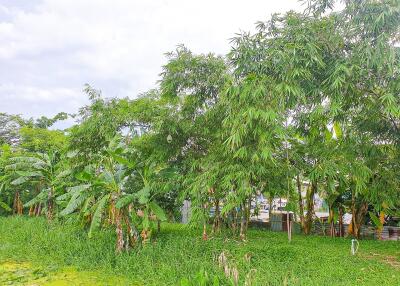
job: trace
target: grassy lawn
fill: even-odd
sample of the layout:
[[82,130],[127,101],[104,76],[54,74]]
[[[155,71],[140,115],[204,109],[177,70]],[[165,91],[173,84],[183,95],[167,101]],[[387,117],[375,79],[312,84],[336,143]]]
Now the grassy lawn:
[[[105,277],[118,277],[120,284],[139,285],[180,285],[183,278],[192,280],[201,273],[206,273],[213,280],[217,275],[220,285],[230,285],[218,263],[217,257],[224,251],[231,266],[235,266],[239,273],[240,285],[244,285],[245,277],[251,280],[251,285],[400,285],[400,242],[360,241],[360,249],[356,256],[350,256],[350,240],[348,239],[295,235],[291,244],[287,242],[286,234],[259,230],[250,230],[247,242],[241,242],[226,238],[222,235],[205,241],[201,240],[201,231],[186,228],[181,225],[167,224],[162,226],[162,232],[157,236],[157,240],[143,248],[120,255],[115,255],[114,246],[114,232],[110,230],[98,234],[97,238],[88,239],[86,233],[76,226],[57,223],[48,224],[43,218],[0,218],[0,263],[28,263],[42,269],[59,269],[63,271],[70,269],[84,273],[99,273]],[[113,283],[104,282],[97,285],[108,285]]]

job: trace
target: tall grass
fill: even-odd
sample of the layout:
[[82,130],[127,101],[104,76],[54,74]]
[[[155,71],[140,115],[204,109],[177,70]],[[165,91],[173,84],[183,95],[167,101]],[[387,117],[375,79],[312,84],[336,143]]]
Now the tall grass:
[[246,278],[256,285],[396,285],[400,278],[400,268],[396,267],[396,262],[400,263],[400,244],[396,242],[361,241],[360,250],[356,256],[350,256],[350,241],[346,239],[295,235],[291,244],[287,243],[286,233],[276,233],[260,230],[250,230],[247,242],[241,242],[229,239],[223,235],[205,241],[201,240],[201,230],[192,230],[176,224],[165,224],[154,242],[140,249],[119,255],[115,254],[115,236],[112,230],[101,232],[94,238],[88,239],[86,233],[77,226],[55,222],[49,224],[43,218],[10,217],[0,219],[0,260],[24,260],[43,265],[51,265],[60,267],[71,266],[84,270],[99,270],[106,273],[122,275],[132,281],[147,285],[179,285],[183,278],[193,279],[201,271],[211,277],[218,276],[221,286],[230,283],[225,277],[224,271],[218,264],[217,258],[224,251],[231,265],[237,268],[241,286]]

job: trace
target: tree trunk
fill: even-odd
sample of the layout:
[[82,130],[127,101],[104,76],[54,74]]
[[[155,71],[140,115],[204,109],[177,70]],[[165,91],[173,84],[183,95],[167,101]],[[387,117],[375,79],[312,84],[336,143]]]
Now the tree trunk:
[[37,216],[38,209],[39,205],[39,203],[37,203],[34,205],[33,216]]
[[213,226],[213,233],[219,232],[220,230],[220,212],[219,199],[215,199],[215,212]]
[[207,232],[206,220],[204,220],[203,225],[203,232],[202,236],[203,240],[207,240],[208,239]]
[[383,227],[385,220],[385,212],[382,210],[379,215],[379,220],[381,224],[377,229],[378,239],[381,240],[382,240],[382,235]]
[[339,228],[339,237],[343,237],[343,232],[344,234],[343,227],[343,211],[342,207],[339,207],[338,212]]
[[51,187],[49,191],[47,203],[47,218],[48,220],[52,220],[53,218],[53,206],[54,208],[53,193],[54,191],[52,187]]
[[352,220],[350,226],[349,224],[348,234],[354,236],[352,237],[359,238],[360,236],[361,226],[363,222],[363,220],[367,212],[368,208],[368,203],[364,202],[362,202],[358,205],[356,204],[356,200],[354,192],[352,192],[352,201],[351,205],[352,209]]
[[129,245],[132,247],[134,247],[135,246],[138,239],[138,233],[135,227],[131,225],[131,224],[129,220],[129,215],[124,215],[125,225],[126,223],[128,236]]
[[22,215],[23,213],[23,206],[20,198],[20,194],[19,191],[16,191],[15,193],[13,207],[13,213],[18,215]]
[[356,238],[360,238],[361,228],[368,210],[368,203],[364,202],[363,202],[358,210],[356,220],[356,231],[357,229],[356,235],[357,233]]
[[247,232],[248,227],[250,219],[251,213],[251,198],[250,196],[246,210],[246,217],[245,232]]
[[157,220],[157,232],[159,233],[161,230],[161,221],[159,220]]
[[268,200],[269,208],[268,219],[270,223],[271,221],[271,219],[273,208],[272,209],[273,200],[272,196],[269,196]]
[[352,217],[351,222],[349,225],[348,230],[348,235],[350,235],[355,236],[354,227],[354,223],[356,215],[355,197],[354,192],[355,191],[352,191],[351,206]]
[[288,185],[287,201],[286,204],[286,210],[287,230],[288,240],[290,244],[292,237],[292,233],[291,226],[292,226],[290,218],[290,213],[288,207],[290,197],[289,188],[289,179],[287,179]]
[[124,247],[123,229],[121,219],[121,214],[119,209],[115,209],[115,222],[116,228],[117,240],[116,251],[119,253],[121,253]]
[[111,199],[109,213],[108,221],[110,225],[112,225],[116,224],[116,208],[115,206],[116,196],[112,195],[114,196],[111,196]]
[[334,216],[334,212],[333,205],[330,204],[329,207],[329,220],[328,218],[330,225],[330,235],[331,237],[335,237],[336,236],[335,225]]
[[300,177],[301,176],[297,175],[296,180],[297,184],[298,198],[299,209],[300,223],[302,231],[304,230],[304,207],[301,190],[301,184]]
[[34,215],[39,216],[40,216],[42,208],[42,203],[38,203],[38,208],[37,206],[36,214]]
[[32,217],[34,212],[35,206],[36,205],[31,205],[29,209],[29,214],[27,214],[31,217]]
[[312,226],[314,213],[314,196],[317,191],[317,183],[312,181],[311,186],[307,191],[307,213],[305,217],[304,228],[304,233],[306,234],[310,234]]
[[230,213],[231,213],[232,220],[231,224],[231,228],[234,236],[235,234],[236,236],[237,228],[237,212],[234,208]]
[[242,204],[241,217],[240,231],[240,235],[239,236],[241,240],[245,240],[245,229],[246,219],[245,204]]

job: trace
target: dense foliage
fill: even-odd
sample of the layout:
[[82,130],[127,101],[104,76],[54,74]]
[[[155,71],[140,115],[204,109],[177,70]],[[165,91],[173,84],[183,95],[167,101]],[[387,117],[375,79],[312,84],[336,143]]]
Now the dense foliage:
[[[75,115],[77,124],[63,132],[49,129],[58,120],[63,120],[67,115],[62,113],[51,119],[43,117],[36,121],[0,113],[0,141],[3,145],[0,155],[0,206],[2,214],[11,213],[38,216],[45,213],[48,218],[79,222],[93,237],[101,229],[114,227],[117,235],[116,246],[118,252],[147,243],[160,225],[160,221],[179,219],[179,209],[184,199],[192,201],[191,223],[203,225],[203,238],[208,239],[207,226],[211,222],[213,233],[227,227],[233,236],[245,237],[253,201],[262,193],[268,198],[285,197],[289,200],[288,209],[299,214],[303,232],[309,234],[314,220],[314,196],[318,193],[328,201],[332,235],[336,222],[342,230],[342,216],[346,212],[353,214],[348,235],[359,236],[361,226],[368,216],[380,229],[388,217],[398,214],[400,203],[399,167],[400,145],[400,29],[400,4],[399,0],[371,1],[344,1],[340,9],[330,0],[309,1],[308,8],[303,13],[289,12],[284,15],[273,15],[269,22],[258,22],[256,34],[244,33],[232,39],[232,50],[224,57],[212,54],[196,55],[182,45],[168,55],[168,62],[163,66],[159,85],[135,99],[104,98],[100,92],[87,84],[84,90],[91,102]],[[305,206],[301,196],[304,181],[308,186]]]

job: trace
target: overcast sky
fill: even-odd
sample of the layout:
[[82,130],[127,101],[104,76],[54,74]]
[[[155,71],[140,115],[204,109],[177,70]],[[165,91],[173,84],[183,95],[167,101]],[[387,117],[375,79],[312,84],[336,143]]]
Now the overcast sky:
[[304,9],[297,0],[249,0],[245,1],[221,0],[99,0],[0,0],[0,111],[15,114],[21,114],[25,117],[52,116],[61,111],[73,113],[86,102],[86,97],[82,92],[83,84],[88,83],[97,89],[101,89],[106,97],[135,97],[140,93],[155,87],[162,65],[166,62],[164,53],[175,49],[178,44],[184,44],[195,53],[209,53],[225,54],[230,50],[229,38],[239,31],[253,31],[255,22],[268,19],[272,13]]

